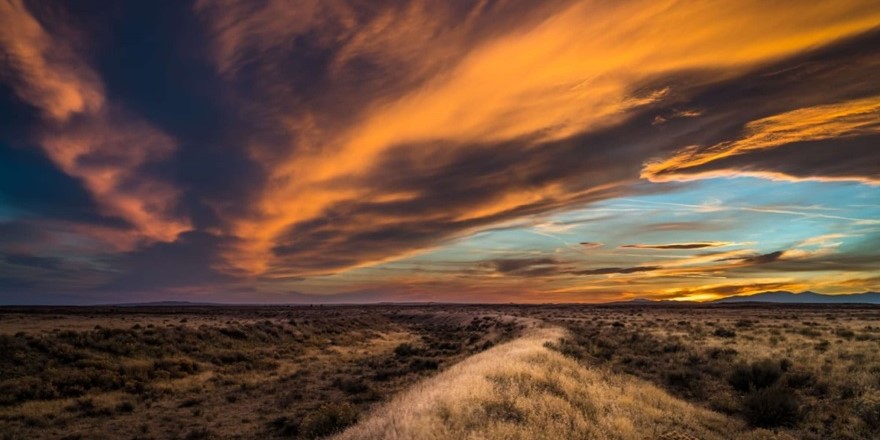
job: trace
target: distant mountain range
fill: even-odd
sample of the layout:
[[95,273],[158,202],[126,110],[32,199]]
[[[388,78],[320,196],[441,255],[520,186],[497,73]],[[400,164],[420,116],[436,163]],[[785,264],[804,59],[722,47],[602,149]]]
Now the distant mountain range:
[[786,291],[774,291],[748,295],[742,295],[734,296],[712,301],[712,303],[739,303],[754,302],[812,304],[880,304],[880,292],[871,292],[848,294],[833,295],[823,294],[807,291],[799,293],[795,293]]
[[[771,291],[747,295],[739,295],[706,302],[702,304],[730,304],[755,303],[806,304],[873,304],[880,305],[880,292],[871,292],[831,295],[808,291],[797,293],[786,291]],[[176,306],[180,307],[193,306],[225,306],[272,305],[270,304],[232,304],[201,302],[177,301],[157,301],[151,302],[112,304],[105,304],[105,306],[122,307],[145,307],[156,306],[163,307]],[[606,305],[674,305],[695,304],[695,302],[687,301],[657,300],[646,298],[635,298],[630,300],[602,303]],[[420,305],[445,304],[447,303],[416,302],[384,302],[377,305]],[[285,304],[289,305],[308,305],[306,304]],[[348,305],[358,305],[356,302]]]
[[202,302],[178,301],[155,301],[151,302],[145,302],[123,303],[101,304],[105,306],[120,307],[147,307],[156,306],[160,307],[183,306],[189,307],[194,306],[222,306],[222,303]]

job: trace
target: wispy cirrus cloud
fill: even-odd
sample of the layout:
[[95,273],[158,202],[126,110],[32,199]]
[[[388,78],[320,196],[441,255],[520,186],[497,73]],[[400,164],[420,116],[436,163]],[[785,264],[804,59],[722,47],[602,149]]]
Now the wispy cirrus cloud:
[[787,252],[781,250],[764,254],[742,257],[731,257],[720,260],[721,261],[735,261],[747,265],[757,265],[771,263],[780,260]]
[[880,97],[875,96],[837,103],[814,106],[791,111],[750,122],[746,125],[742,137],[733,141],[727,141],[706,147],[694,146],[685,148],[668,158],[647,164],[642,171],[642,177],[652,181],[678,181],[730,175],[753,175],[761,177],[786,179],[811,178],[819,180],[853,180],[873,184],[880,183],[874,170],[862,175],[858,173],[851,175],[830,175],[826,173],[810,176],[808,170],[803,170],[801,175],[788,175],[781,171],[752,169],[748,167],[706,170],[706,165],[732,157],[799,143],[862,137],[880,134]]
[[36,291],[71,286],[108,297],[115,291],[139,290],[139,295],[256,295],[260,298],[310,298],[312,293],[350,298],[423,298],[555,300],[607,299],[725,285],[818,285],[831,289],[873,286],[870,249],[876,214],[877,126],[880,9],[870,0],[833,2],[607,1],[580,0],[473,2],[420,0],[261,2],[230,0],[117,5],[111,11],[93,4],[0,1],[0,284]]
[[[739,76],[752,68],[872,28],[879,17],[867,3],[853,2],[833,7],[810,5],[792,17],[786,7],[768,8],[756,2],[681,7],[663,2],[602,3],[560,2],[541,9],[516,6],[440,8],[424,26],[427,3],[407,2],[373,14],[348,4],[329,3],[280,12],[272,1],[257,10],[242,4],[201,2],[197,8],[216,35],[217,69],[233,83],[250,87],[248,72],[260,73],[263,79],[250,96],[267,96],[271,104],[261,108],[264,119],[278,135],[269,143],[253,138],[250,154],[267,168],[268,182],[248,212],[229,215],[228,232],[238,239],[226,258],[229,269],[255,274],[281,271],[304,274],[335,272],[407,255],[489,223],[590,199],[588,192],[632,183],[636,178],[627,170],[645,157],[632,150],[632,157],[596,146],[588,147],[595,162],[606,156],[615,162],[586,180],[572,170],[544,169],[545,158],[570,156],[571,148],[553,147],[577,135],[609,129],[656,105],[683,100],[697,91],[672,78],[687,72],[704,72],[694,84],[710,84]],[[430,212],[423,217],[389,215],[396,208],[438,201],[427,180],[404,190],[381,174],[392,162],[407,172],[397,182],[416,182],[415,175],[432,176],[462,171],[467,179],[497,179],[481,191],[444,200],[444,213]],[[271,82],[277,72],[285,71],[287,55],[304,49],[328,86],[323,95]],[[386,236],[434,222],[433,232],[406,231],[420,239],[385,242],[381,255],[352,255],[349,238]],[[511,157],[499,160],[513,174],[493,174],[492,166],[460,168],[464,158],[480,158],[501,150]],[[353,94],[348,86],[353,71],[345,67],[366,59],[371,60],[355,79],[371,86]],[[408,195],[379,213],[369,201],[396,191]],[[343,211],[356,224],[314,227]],[[697,37],[681,30],[700,22],[714,23]],[[492,32],[478,31],[479,26],[498,20]],[[317,243],[311,238],[323,233],[335,238]],[[339,104],[346,105],[346,117],[339,119]],[[289,139],[290,147],[279,146],[277,139]],[[305,249],[321,249],[307,258]],[[762,21],[744,18],[762,14]],[[456,26],[438,26],[447,19]],[[294,105],[279,101],[286,95]],[[311,45],[303,49],[290,41]],[[395,82],[382,80],[387,72]]]
[[65,173],[80,180],[106,215],[123,219],[132,227],[133,233],[123,237],[110,230],[93,227],[89,229],[112,245],[128,248],[141,240],[173,241],[180,232],[189,228],[188,222],[173,211],[178,191],[172,184],[145,172],[146,167],[167,157],[176,148],[172,139],[146,122],[128,114],[121,106],[109,103],[99,76],[78,54],[66,38],[70,35],[53,35],[34,17],[20,0],[10,0],[0,3],[0,51],[6,55],[5,64],[14,90],[23,101],[39,110],[45,117],[32,137],[47,156]]
[[733,244],[728,242],[695,242],[691,243],[677,243],[655,244],[632,244],[622,245],[621,248],[644,249],[669,250],[684,250],[695,249],[712,248],[729,246]]

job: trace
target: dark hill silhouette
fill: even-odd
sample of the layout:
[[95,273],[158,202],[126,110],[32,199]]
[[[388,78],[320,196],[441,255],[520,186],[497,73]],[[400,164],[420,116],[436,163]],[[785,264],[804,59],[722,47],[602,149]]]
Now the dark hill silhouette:
[[734,296],[712,301],[712,303],[733,303],[756,302],[810,304],[880,304],[880,293],[876,292],[871,292],[848,294],[833,295],[823,294],[807,291],[799,293],[795,293],[786,291],[772,291],[749,295],[742,295]]

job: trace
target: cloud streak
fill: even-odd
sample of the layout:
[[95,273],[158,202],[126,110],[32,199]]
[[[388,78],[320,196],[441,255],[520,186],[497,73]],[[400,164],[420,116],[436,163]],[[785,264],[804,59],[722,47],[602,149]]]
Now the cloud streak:
[[[843,139],[880,134],[880,96],[859,99],[799,109],[750,122],[746,126],[742,137],[734,141],[726,141],[707,147],[694,146],[683,149],[669,158],[647,164],[642,171],[642,177],[655,182],[670,181],[682,181],[728,175],[754,175],[762,177],[787,179],[799,177],[768,171],[741,169],[728,169],[701,171],[707,165],[727,158],[804,142],[813,142],[831,139]],[[873,184],[880,183],[876,174],[867,175],[807,176],[820,180],[853,180]]]
[[419,0],[346,1],[217,0],[118,5],[111,11],[87,4],[0,1],[0,287],[108,297],[131,290],[140,295],[255,295],[262,299],[342,295],[353,298],[452,298],[585,300],[657,293],[666,296],[724,294],[726,286],[815,285],[836,289],[876,286],[869,263],[877,254],[870,245],[878,224],[875,200],[880,162],[880,85],[874,78],[880,66],[880,8],[871,0],[824,2],[577,0],[478,2]]
[[67,174],[80,180],[101,207],[105,215],[121,218],[130,224],[135,233],[122,243],[116,240],[120,235],[92,228],[96,235],[105,237],[108,243],[127,248],[142,240],[171,241],[189,226],[186,220],[174,215],[174,205],[178,192],[172,185],[144,172],[144,167],[167,157],[175,149],[174,140],[140,119],[126,115],[125,110],[109,104],[98,74],[85,63],[63,37],[50,34],[30,13],[20,0],[9,0],[0,3],[0,48],[6,56],[6,64],[11,71],[14,90],[21,99],[43,113],[44,121],[34,138],[46,155]]
[[630,244],[621,246],[621,248],[645,249],[668,250],[681,250],[698,249],[720,247],[728,246],[733,243],[721,242],[696,242],[694,243],[679,243],[657,244]]
[[[268,182],[249,212],[231,214],[228,233],[239,239],[226,258],[229,269],[257,275],[281,269],[296,271],[289,258],[294,247],[313,247],[317,244],[302,234],[309,226],[365,200],[396,193],[382,186],[387,155],[405,157],[406,173],[429,175],[480,148],[528,158],[530,148],[552,157],[552,144],[586,133],[609,129],[658,104],[682,99],[696,91],[669,79],[683,72],[704,72],[695,83],[704,85],[729,79],[749,69],[874,27],[880,17],[869,2],[799,6],[799,14],[791,15],[788,7],[767,8],[762,2],[716,3],[685,6],[669,2],[571,2],[536,11],[514,7],[524,25],[510,28],[502,25],[492,34],[474,33],[477,25],[508,16],[505,8],[442,9],[433,20],[462,23],[445,28],[422,26],[427,5],[412,1],[377,15],[335,3],[276,14],[273,1],[260,11],[203,1],[198,7],[215,33],[219,73],[237,72],[232,83],[247,84],[246,71],[267,72],[269,78],[298,47],[279,43],[314,34],[312,50],[328,70],[325,79],[334,85],[327,95],[302,103],[302,91],[263,86],[251,96],[288,96],[297,104],[262,109],[281,139],[290,139],[288,148],[254,139],[250,154],[268,170]],[[538,211],[584,199],[579,195],[606,185],[621,185],[634,180],[629,163],[619,163],[585,183],[574,175],[546,178],[537,163],[506,163],[520,174],[507,177],[500,192],[446,201],[446,220],[433,213],[418,219],[418,223],[441,222],[430,239],[389,246],[380,255],[340,260],[336,255],[348,249],[323,240],[312,260],[331,254],[323,270],[334,272],[394,259],[517,213]],[[366,57],[377,63],[366,67],[378,76],[416,52],[415,61],[403,65],[402,73],[392,73],[398,84],[373,83],[371,73],[361,74],[382,93],[346,94],[350,63]],[[364,230],[348,234],[374,234],[397,229],[413,220],[375,214],[340,228]],[[420,188],[399,193],[401,200],[414,197],[425,203],[434,195]],[[594,162],[615,154],[581,140],[581,148],[591,150]],[[333,102],[343,102],[351,118],[333,120],[339,109]],[[698,32],[680,32],[695,23],[714,23]],[[378,34],[383,44],[365,43]],[[443,64],[422,64],[436,56]],[[338,229],[333,232],[340,244],[345,242]],[[314,269],[301,268],[302,274],[316,273]],[[392,15],[400,25],[387,25]],[[481,178],[476,169],[468,178]]]

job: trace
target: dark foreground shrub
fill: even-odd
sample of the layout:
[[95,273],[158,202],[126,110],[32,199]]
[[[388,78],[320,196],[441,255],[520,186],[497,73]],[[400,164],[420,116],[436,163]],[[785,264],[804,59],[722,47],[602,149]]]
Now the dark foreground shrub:
[[427,370],[437,370],[440,366],[436,360],[423,358],[416,358],[411,362],[409,367],[411,371],[415,372]]
[[872,401],[866,401],[859,404],[857,411],[860,417],[870,430],[876,432],[880,432],[880,400],[874,400]]
[[283,437],[296,437],[299,433],[299,424],[296,420],[286,417],[278,417],[269,423],[270,427],[274,428],[275,431]]
[[665,373],[665,383],[671,388],[689,397],[705,397],[705,389],[700,374],[694,371],[683,369],[679,369]]
[[184,436],[184,440],[205,440],[210,439],[215,437],[212,432],[206,428],[202,427],[200,428],[195,428],[191,430]]
[[791,389],[783,386],[775,386],[750,392],[743,401],[743,408],[746,419],[751,425],[758,427],[773,427],[794,425],[799,418],[799,403],[797,397]]
[[402,357],[411,356],[418,353],[418,351],[415,347],[408,343],[403,343],[399,345],[393,350],[396,356]]
[[334,382],[334,386],[348,394],[359,394],[368,392],[370,389],[369,385],[361,381],[350,379],[341,379],[337,378]]
[[722,327],[723,328],[718,328],[713,332],[715,336],[723,338],[732,338],[736,337],[736,335],[735,331],[727,329]]
[[338,404],[325,404],[318,410],[306,416],[303,420],[299,428],[299,432],[307,438],[313,439],[330,435],[340,432],[357,421],[357,412],[351,405],[346,403]]
[[767,388],[775,384],[783,374],[783,370],[780,363],[766,358],[765,360],[757,361],[749,365],[745,364],[740,364],[735,367],[728,380],[729,383],[737,390],[743,392]]

